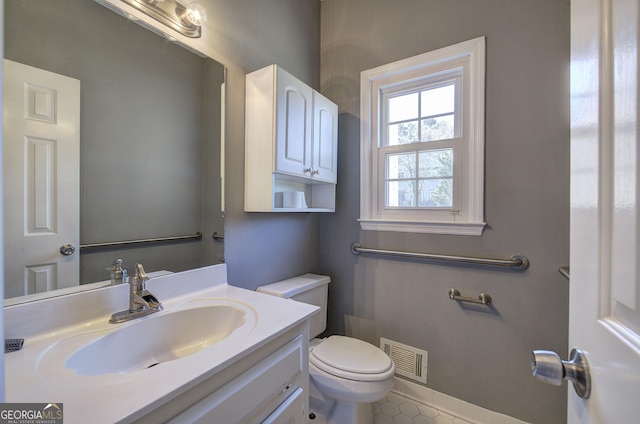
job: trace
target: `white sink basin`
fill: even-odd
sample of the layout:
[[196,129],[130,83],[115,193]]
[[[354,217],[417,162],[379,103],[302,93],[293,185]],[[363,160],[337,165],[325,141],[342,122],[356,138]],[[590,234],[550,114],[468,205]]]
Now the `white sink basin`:
[[230,338],[236,339],[249,333],[255,324],[256,318],[253,309],[237,301],[202,299],[190,302],[176,310],[167,310],[124,324],[111,324],[109,328],[96,332],[91,332],[67,338],[57,344],[45,354],[39,368],[46,373],[46,368],[64,363],[64,367],[81,376],[96,376],[106,374],[123,374],[148,369],[162,363],[186,357]]

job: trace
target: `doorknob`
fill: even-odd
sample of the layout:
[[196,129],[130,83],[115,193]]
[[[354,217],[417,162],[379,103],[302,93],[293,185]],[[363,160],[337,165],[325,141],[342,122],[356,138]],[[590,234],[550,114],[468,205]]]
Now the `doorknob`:
[[579,397],[586,399],[590,397],[591,384],[589,367],[584,353],[578,349],[571,350],[569,361],[563,361],[554,351],[538,350],[533,350],[532,355],[531,366],[533,376],[541,380],[546,383],[558,386],[562,384],[562,380],[566,379],[572,382],[574,389]]
[[59,250],[62,255],[67,256],[73,255],[76,249],[72,244],[67,243],[67,244],[62,245]]

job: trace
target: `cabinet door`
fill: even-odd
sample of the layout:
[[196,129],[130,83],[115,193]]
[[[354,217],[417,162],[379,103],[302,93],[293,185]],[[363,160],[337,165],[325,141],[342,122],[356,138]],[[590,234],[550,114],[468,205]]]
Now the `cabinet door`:
[[337,180],[337,144],[338,110],[337,105],[318,92],[314,92],[314,109],[313,144],[312,173],[313,178],[318,180],[335,183]]
[[288,398],[266,419],[261,424],[304,424],[304,417],[303,390],[299,388]]
[[276,122],[276,161],[275,168],[277,172],[300,176],[311,177],[311,161],[312,155],[311,148],[312,126],[312,89],[291,75],[279,68],[277,77]]

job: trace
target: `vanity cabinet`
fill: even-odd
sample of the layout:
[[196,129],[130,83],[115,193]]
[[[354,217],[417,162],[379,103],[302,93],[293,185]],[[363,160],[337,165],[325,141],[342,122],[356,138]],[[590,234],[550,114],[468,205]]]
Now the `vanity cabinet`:
[[234,364],[230,364],[224,371],[204,381],[187,392],[156,409],[135,422],[140,423],[166,422],[171,424],[194,423],[246,423],[299,424],[306,423],[308,399],[308,341],[308,323],[295,330],[288,332]]
[[[282,211],[335,212],[335,185],[337,181],[337,134],[338,114],[337,105],[275,64],[246,75],[245,157],[245,211]],[[304,193],[304,203],[297,196],[298,202],[293,204],[287,199],[291,192]]]
[[[107,318],[129,300],[129,286],[120,284],[6,307],[4,312],[6,336],[10,338],[25,337],[24,347],[19,351],[6,355],[6,402],[23,403],[52,399],[64,404],[66,424],[81,424],[92,422],[127,424],[188,423],[278,424],[307,422],[309,399],[309,318],[319,311],[318,307],[228,285],[225,263],[204,268],[174,273],[151,279],[146,287],[163,302],[164,311],[114,326]],[[110,349],[92,350],[91,359],[82,354],[88,346],[103,346],[106,344],[117,349],[125,347],[122,355],[114,355]],[[183,337],[165,337],[156,330],[162,327],[173,333],[184,333]],[[147,341],[136,343],[141,334],[148,334]],[[53,313],[72,309],[74,314]],[[45,314],[46,320],[29,319]],[[200,314],[205,309],[214,315]]]

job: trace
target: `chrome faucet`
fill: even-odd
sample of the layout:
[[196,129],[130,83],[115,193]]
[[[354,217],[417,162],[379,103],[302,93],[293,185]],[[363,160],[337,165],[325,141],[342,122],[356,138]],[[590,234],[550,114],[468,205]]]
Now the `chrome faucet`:
[[120,323],[161,311],[163,309],[162,305],[153,294],[146,290],[145,283],[149,278],[146,274],[142,265],[138,263],[135,267],[134,274],[128,281],[130,286],[129,309],[116,313],[111,316],[110,323]]

